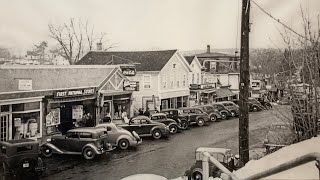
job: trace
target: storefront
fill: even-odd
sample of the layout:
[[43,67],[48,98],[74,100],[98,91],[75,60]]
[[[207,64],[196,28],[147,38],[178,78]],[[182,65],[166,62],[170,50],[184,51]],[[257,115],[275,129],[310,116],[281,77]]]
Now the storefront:
[[43,110],[42,99],[44,97],[35,97],[31,98],[13,99],[8,100],[4,100],[0,102],[0,141],[5,141],[15,139],[21,139],[28,138],[37,139],[42,137],[42,124],[43,120],[42,111]]
[[217,102],[224,101],[232,101],[236,103],[237,103],[238,99],[239,99],[238,94],[233,93],[229,88],[219,88],[221,89],[217,89],[216,94],[215,102],[216,100]]
[[73,89],[67,90],[55,91],[52,97],[48,97],[46,112],[46,132],[48,136],[53,134],[60,133],[64,134],[70,129],[76,127],[92,127],[96,125],[96,92],[94,87],[92,88],[85,88]]
[[181,107],[187,107],[188,105],[188,96],[183,96],[179,97],[176,97],[164,99],[161,100],[161,109],[166,109],[173,108],[175,109]]
[[101,92],[103,96],[102,105],[100,111],[100,119],[102,119],[105,117],[109,117],[111,120],[116,122],[121,121],[121,122],[126,120],[127,117],[128,119],[132,116],[130,112],[132,112],[130,110],[132,102],[131,98],[132,96],[132,92],[130,91],[101,91]]
[[214,83],[208,83],[206,84],[191,84],[190,87],[190,106],[205,104],[211,103],[213,102],[215,97],[216,97],[216,84]]

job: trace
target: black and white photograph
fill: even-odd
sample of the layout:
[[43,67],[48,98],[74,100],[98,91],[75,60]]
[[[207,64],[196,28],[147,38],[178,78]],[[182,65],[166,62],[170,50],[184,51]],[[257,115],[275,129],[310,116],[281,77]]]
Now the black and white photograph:
[[320,179],[320,0],[0,0],[0,180],[255,180],[259,179],[278,180],[311,180]]

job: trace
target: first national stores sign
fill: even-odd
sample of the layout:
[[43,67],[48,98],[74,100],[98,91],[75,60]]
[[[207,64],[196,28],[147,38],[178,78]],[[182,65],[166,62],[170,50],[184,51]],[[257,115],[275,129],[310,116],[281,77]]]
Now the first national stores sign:
[[90,95],[94,95],[95,93],[95,88],[85,88],[81,89],[74,89],[59,91],[54,92],[54,98],[59,98],[70,97],[85,96]]

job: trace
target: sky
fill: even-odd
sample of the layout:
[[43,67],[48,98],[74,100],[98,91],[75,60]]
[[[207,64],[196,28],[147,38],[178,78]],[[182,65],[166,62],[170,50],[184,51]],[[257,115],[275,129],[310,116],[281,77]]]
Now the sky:
[[[239,33],[240,29],[241,9],[242,0],[0,0],[0,47],[4,47],[23,54],[27,49],[31,49],[33,45],[45,40],[49,42],[49,46],[56,45],[49,36],[48,23],[61,24],[71,18],[79,18],[88,20],[95,28],[95,32],[108,32],[109,43],[116,43],[117,47],[113,50],[143,50],[176,49],[183,51],[200,50],[205,50],[208,43],[213,49],[234,48],[239,48],[240,40]],[[303,33],[300,7],[302,7],[312,20],[316,20],[320,12],[320,0],[253,0],[268,12],[299,33]],[[275,48],[284,46],[279,32],[285,29],[252,4],[250,19],[251,23],[250,48]]]

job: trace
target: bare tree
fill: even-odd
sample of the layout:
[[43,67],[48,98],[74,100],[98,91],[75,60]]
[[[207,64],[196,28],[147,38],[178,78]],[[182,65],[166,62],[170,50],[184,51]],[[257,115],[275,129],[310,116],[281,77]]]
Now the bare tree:
[[[79,18],[71,18],[66,22],[60,25],[49,23],[48,28],[49,26],[49,33],[50,37],[54,39],[58,44],[58,48],[59,52],[64,58],[68,60],[70,64],[74,64],[81,59],[82,56],[89,51],[93,50],[93,45],[94,47],[95,42],[100,42],[102,43],[106,35],[106,33],[95,34],[94,30],[94,26],[90,24],[88,20],[84,22]],[[113,44],[106,49],[114,48]]]

